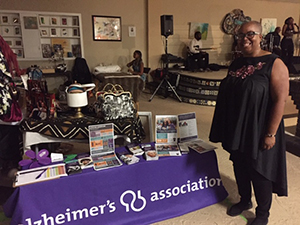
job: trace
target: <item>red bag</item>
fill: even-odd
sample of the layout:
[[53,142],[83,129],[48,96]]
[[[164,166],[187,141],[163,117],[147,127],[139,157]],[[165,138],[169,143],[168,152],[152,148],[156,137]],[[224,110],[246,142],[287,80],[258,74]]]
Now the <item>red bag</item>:
[[2,116],[1,115],[1,120],[5,122],[14,122],[21,121],[22,119],[22,112],[20,107],[17,101],[13,99],[11,106],[11,108],[10,113],[6,114]]

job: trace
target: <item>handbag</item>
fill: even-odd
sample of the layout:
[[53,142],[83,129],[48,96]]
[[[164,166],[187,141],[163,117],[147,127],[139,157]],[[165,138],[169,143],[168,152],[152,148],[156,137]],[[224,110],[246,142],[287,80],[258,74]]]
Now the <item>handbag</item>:
[[124,90],[121,85],[108,83],[104,86],[102,90],[97,92],[96,95],[96,104],[98,108],[96,111],[98,115],[104,118],[104,120],[115,120],[127,118],[135,118],[137,110],[136,109],[134,101],[133,101],[131,93],[128,91],[124,91]]

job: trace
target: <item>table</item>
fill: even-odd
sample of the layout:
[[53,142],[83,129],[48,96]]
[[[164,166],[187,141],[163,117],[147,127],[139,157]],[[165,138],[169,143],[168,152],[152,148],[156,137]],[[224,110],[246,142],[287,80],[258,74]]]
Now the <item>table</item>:
[[[70,224],[74,225],[91,224],[148,224],[182,215],[216,203],[225,199],[228,195],[222,184],[218,170],[216,154],[212,151],[201,154],[194,152],[178,157],[162,157],[156,161],[146,161],[141,159],[139,163],[131,165],[123,165],[119,167],[94,172],[91,168],[85,170],[81,173],[58,179],[18,187],[3,206],[5,215],[12,218],[12,224],[32,225],[37,224]],[[124,146],[116,149],[117,152],[124,150]]]

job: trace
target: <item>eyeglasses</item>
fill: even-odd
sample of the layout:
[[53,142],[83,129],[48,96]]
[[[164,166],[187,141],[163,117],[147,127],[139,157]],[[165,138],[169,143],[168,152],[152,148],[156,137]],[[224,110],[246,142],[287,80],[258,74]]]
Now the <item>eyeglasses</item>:
[[253,39],[255,35],[259,35],[260,34],[259,32],[251,31],[249,32],[245,33],[247,34],[241,33],[240,33],[236,35],[235,34],[235,38],[238,40],[241,40],[245,38],[246,37],[249,39]]

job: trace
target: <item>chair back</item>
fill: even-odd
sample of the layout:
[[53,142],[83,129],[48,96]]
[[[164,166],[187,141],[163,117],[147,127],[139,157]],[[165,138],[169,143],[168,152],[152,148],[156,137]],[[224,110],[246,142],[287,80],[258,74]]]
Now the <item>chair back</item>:
[[144,72],[146,74],[148,74],[151,68],[148,67],[144,67],[143,73]]

